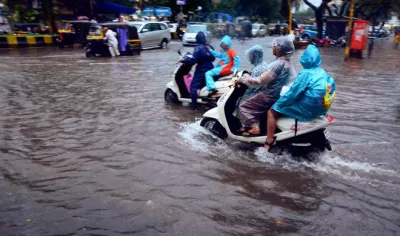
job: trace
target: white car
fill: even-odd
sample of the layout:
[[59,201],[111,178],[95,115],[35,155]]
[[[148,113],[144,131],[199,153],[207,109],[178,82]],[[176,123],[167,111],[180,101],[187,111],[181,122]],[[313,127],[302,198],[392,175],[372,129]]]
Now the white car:
[[258,36],[262,37],[266,36],[267,32],[267,30],[266,25],[262,24],[253,24],[252,27],[252,33],[253,37],[257,37]]
[[142,22],[138,21],[136,22],[132,22],[133,25],[137,28],[142,47],[144,49],[159,47],[163,48],[167,47],[167,45],[171,40],[171,36],[170,31],[166,23],[160,22]]
[[178,24],[176,23],[172,23],[168,26],[170,27],[170,32],[173,33],[177,32]]
[[211,40],[211,34],[208,30],[207,26],[206,25],[198,24],[189,24],[182,38],[182,42],[184,46],[195,45],[197,45],[196,38],[197,33],[199,32],[203,32],[206,36],[207,42],[210,42]]

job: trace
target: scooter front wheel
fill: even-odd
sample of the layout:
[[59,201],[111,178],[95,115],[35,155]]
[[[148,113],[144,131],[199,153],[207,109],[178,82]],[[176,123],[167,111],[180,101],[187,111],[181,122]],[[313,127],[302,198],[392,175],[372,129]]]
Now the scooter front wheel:
[[218,137],[222,139],[226,139],[227,137],[227,133],[224,127],[220,124],[218,120],[210,118],[203,118],[201,121],[200,125],[211,132]]
[[176,93],[170,89],[167,89],[165,92],[165,93],[164,97],[166,101],[171,102],[178,104],[180,103],[180,102]]

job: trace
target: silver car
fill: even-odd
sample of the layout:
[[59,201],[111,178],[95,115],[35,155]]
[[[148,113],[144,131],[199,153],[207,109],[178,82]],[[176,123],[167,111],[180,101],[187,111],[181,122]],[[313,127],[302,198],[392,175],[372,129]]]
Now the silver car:
[[159,47],[163,48],[167,47],[167,45],[171,40],[171,36],[170,31],[166,23],[160,22],[138,22],[132,22],[132,24],[137,28],[142,47],[144,49]]
[[189,24],[182,38],[182,42],[184,46],[193,45],[197,45],[196,38],[197,33],[201,31],[202,32],[206,35],[207,42],[211,43],[211,35],[206,25],[196,24]]

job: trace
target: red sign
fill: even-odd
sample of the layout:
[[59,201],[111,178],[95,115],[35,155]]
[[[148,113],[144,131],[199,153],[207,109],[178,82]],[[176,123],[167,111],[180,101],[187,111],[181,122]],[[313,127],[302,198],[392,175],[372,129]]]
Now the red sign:
[[361,50],[365,49],[366,45],[367,45],[368,33],[369,22],[365,20],[356,20],[354,24],[350,48],[353,49]]

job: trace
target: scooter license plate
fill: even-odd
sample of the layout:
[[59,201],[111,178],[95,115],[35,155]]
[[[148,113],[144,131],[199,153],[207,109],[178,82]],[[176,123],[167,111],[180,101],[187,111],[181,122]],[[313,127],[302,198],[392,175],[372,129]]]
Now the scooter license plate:
[[326,139],[329,139],[330,138],[330,134],[326,128],[324,131],[324,135]]

